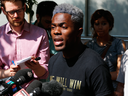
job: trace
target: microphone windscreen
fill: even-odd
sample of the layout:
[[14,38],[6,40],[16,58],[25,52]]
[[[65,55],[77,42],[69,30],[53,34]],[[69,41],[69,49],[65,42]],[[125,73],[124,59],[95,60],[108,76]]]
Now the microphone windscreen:
[[26,83],[30,81],[34,78],[33,75],[32,70],[30,69],[21,69],[23,70],[19,70],[14,76],[15,81],[16,80],[19,79],[20,76],[24,76],[26,80]]
[[42,82],[38,80],[34,80],[33,82],[29,84],[29,85],[26,89],[27,92],[29,93],[34,92],[32,91],[36,89],[34,88],[40,88],[41,91],[42,83]]
[[14,76],[6,80],[5,83],[2,84],[5,89],[3,90],[2,90],[1,94],[5,95],[6,94],[10,94],[12,96],[12,94],[13,94],[19,90],[20,88],[21,90],[20,85],[21,85],[30,81],[33,79],[33,74],[31,69],[22,69],[24,70],[19,70]]
[[42,83],[42,92],[44,95],[45,96],[60,96],[62,94],[63,90],[63,85],[55,80],[52,80],[49,82]]
[[22,85],[27,82],[27,81],[24,76],[20,76],[18,80],[17,78],[17,81],[18,85]]

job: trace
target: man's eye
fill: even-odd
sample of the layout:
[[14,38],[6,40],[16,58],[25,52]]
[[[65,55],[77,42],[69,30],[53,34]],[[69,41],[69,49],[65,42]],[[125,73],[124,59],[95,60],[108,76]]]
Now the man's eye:
[[51,29],[54,29],[54,26],[51,26]]
[[65,29],[66,29],[66,27],[62,27]]
[[62,28],[67,29],[67,27],[66,26],[62,26]]
[[23,10],[17,10],[18,13],[22,11]]
[[11,14],[14,14],[16,12],[14,11],[11,11],[7,13]]

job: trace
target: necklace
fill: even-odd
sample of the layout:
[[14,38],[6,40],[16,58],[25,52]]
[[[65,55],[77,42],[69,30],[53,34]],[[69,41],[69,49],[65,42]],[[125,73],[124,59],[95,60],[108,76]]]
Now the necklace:
[[112,35],[107,43],[106,41],[105,43],[101,41],[102,42],[98,42],[98,38],[97,40],[97,44],[100,46],[106,46],[111,45],[113,39]]

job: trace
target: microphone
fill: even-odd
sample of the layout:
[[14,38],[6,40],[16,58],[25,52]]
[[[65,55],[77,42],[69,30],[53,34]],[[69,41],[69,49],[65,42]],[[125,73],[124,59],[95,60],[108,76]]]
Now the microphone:
[[30,84],[26,89],[26,91],[23,89],[19,90],[18,92],[13,95],[14,96],[20,96],[18,95],[23,96],[42,96],[41,92],[42,82],[38,80],[35,80],[31,83]]
[[21,85],[30,81],[34,78],[33,75],[33,73],[31,69],[21,69],[23,70],[19,70],[14,76],[14,77],[16,80],[19,79],[19,76],[24,76],[26,80],[26,81],[21,84]]
[[34,80],[26,89],[27,93],[29,93],[30,96],[42,96],[41,93],[42,82],[38,80]]
[[52,80],[49,82],[42,83],[42,90],[41,88],[43,95],[44,96],[60,96],[62,94],[63,90],[63,85],[55,80]]
[[33,79],[33,74],[31,69],[22,69],[24,70],[20,70],[14,75],[16,76],[9,78],[11,79],[9,79],[5,81],[7,82],[3,83],[3,86],[6,88],[0,92],[0,95],[4,95],[8,94],[12,95],[13,94],[22,88],[19,86],[21,85],[28,82]]
[[52,80],[49,82],[42,83],[41,81],[35,80],[26,88],[26,92],[24,89],[22,89],[13,95],[14,96],[20,96],[18,95],[23,96],[60,96],[61,95],[63,91],[63,87],[62,84],[61,84],[58,82],[54,80]]

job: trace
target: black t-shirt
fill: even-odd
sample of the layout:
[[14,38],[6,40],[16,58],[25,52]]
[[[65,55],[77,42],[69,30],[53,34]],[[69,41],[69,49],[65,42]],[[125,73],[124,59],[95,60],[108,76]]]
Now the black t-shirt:
[[61,96],[104,96],[109,94],[113,92],[113,88],[111,80],[111,77],[107,66],[102,59],[100,55],[91,49],[89,48],[85,48],[85,50],[79,55],[67,60],[63,57],[63,53],[61,52],[59,52],[55,55],[50,58],[49,65],[49,70],[50,80],[54,79],[55,80],[61,83],[63,86],[64,91],[63,92]]

